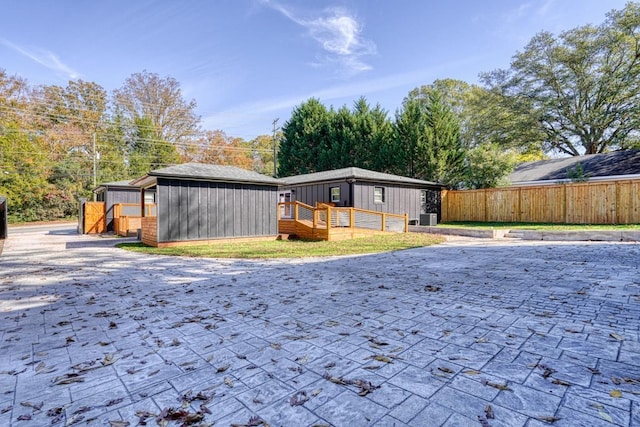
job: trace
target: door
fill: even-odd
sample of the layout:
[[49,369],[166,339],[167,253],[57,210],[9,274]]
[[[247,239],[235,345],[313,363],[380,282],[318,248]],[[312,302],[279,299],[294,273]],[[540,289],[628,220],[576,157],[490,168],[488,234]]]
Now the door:
[[[293,208],[291,204],[287,204],[280,207],[280,217],[283,218],[288,218],[288,219],[292,218]],[[279,193],[279,203],[289,203],[293,201],[292,196],[292,191],[283,191]]]

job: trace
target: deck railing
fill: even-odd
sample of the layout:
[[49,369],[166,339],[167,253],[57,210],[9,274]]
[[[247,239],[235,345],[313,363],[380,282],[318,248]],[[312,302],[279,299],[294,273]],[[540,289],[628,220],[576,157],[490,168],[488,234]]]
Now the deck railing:
[[[141,205],[138,203],[119,203],[113,205],[113,216],[114,232],[121,236],[135,235],[142,226]],[[149,203],[144,205],[144,217],[154,217],[157,215],[156,204]]]
[[356,208],[338,207],[320,203],[315,207],[299,202],[280,202],[278,206],[278,221],[281,229],[292,230],[292,226],[282,223],[287,221],[301,224],[313,230],[327,230],[323,233],[316,233],[320,236],[330,236],[332,230],[336,232],[347,229],[353,230],[357,229],[384,232],[408,232],[408,215],[403,215],[379,212]]

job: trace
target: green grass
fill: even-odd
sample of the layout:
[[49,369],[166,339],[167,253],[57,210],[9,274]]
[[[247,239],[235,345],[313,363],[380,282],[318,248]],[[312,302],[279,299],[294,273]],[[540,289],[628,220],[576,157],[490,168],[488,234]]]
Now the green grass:
[[383,235],[332,242],[324,241],[282,240],[245,242],[190,246],[182,246],[162,248],[153,248],[140,243],[123,243],[116,245],[120,248],[141,253],[193,257],[224,258],[259,259],[274,258],[295,258],[352,255],[388,252],[433,245],[444,241],[443,237],[425,233],[406,233]]
[[591,224],[562,224],[540,223],[498,222],[450,222],[446,223],[438,224],[438,227],[463,228],[494,229],[520,229],[524,230],[551,231],[594,230],[640,230],[640,224],[607,225]]

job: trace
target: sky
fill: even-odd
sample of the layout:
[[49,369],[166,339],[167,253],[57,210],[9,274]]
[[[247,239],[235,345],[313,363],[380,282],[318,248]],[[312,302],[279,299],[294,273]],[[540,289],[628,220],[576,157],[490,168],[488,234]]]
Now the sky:
[[582,25],[603,23],[609,10],[623,8],[627,0],[197,0],[106,0],[102,1],[50,0],[0,0],[0,68],[9,74],[25,78],[30,85],[66,85],[71,79],[95,82],[109,92],[122,86],[132,74],[146,71],[178,80],[185,100],[195,100],[203,129],[222,130],[228,135],[248,140],[272,132],[274,119],[281,127],[289,118],[294,107],[314,96],[329,107],[351,106],[363,95],[372,106],[378,104],[393,116],[410,90],[447,77],[478,84],[480,73],[508,67],[511,59],[536,33],[545,30],[556,34]]

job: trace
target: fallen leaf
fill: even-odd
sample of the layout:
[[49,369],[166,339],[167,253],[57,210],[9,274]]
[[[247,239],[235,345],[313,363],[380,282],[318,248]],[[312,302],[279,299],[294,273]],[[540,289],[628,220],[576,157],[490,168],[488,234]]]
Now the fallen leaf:
[[110,427],[128,427],[130,424],[130,422],[128,421],[109,421],[110,425]]
[[107,407],[119,404],[120,403],[125,399],[121,398],[116,398],[118,399],[113,399],[107,402],[105,405]]
[[296,393],[290,398],[290,406],[301,406],[310,399],[307,395],[306,391],[300,391]]
[[375,355],[373,358],[374,360],[385,363],[393,363],[391,359],[390,358],[383,355]]
[[482,384],[485,385],[501,390],[505,391],[512,390],[508,387],[507,383],[503,384],[491,382],[483,379]]
[[462,372],[463,374],[472,375],[477,375],[481,374],[481,371],[477,370],[469,369],[467,370],[463,370]]
[[615,390],[610,391],[609,395],[614,398],[621,398],[622,396],[622,392],[619,390],[615,389]]
[[484,409],[485,414],[487,419],[494,419],[494,414],[491,406],[490,405],[486,405]]
[[233,387],[234,385],[233,380],[229,377],[224,377],[224,381],[223,379],[224,384],[228,386],[229,387]]
[[609,336],[619,341],[623,341],[625,339],[622,336],[616,333],[610,333]]
[[560,418],[553,416],[539,416],[541,417],[536,417],[537,420],[547,423],[551,424],[559,420],[560,420]]
[[312,397],[316,397],[318,395],[322,392],[322,388],[318,388],[320,389],[316,389],[312,391],[311,395]]
[[229,369],[230,365],[231,364],[227,364],[220,367],[216,368],[216,373],[220,373],[224,372]]
[[27,401],[19,403],[24,407],[28,407],[32,408],[36,411],[39,411],[42,407],[44,404],[44,402],[43,401],[36,403],[34,403]]
[[558,385],[565,386],[567,387],[571,385],[569,382],[554,378],[553,380],[552,378],[552,383]]
[[85,381],[85,378],[76,373],[70,373],[62,376],[56,377],[53,379],[53,383],[57,385],[66,385],[74,383],[83,382]]
[[103,366],[107,366],[113,364],[115,361],[113,354],[106,354],[102,361],[101,362]]

